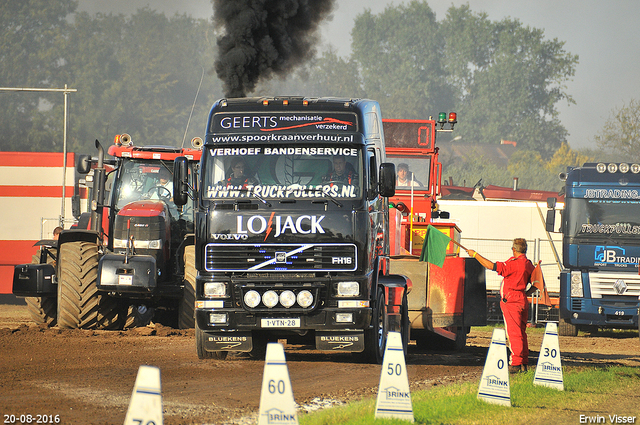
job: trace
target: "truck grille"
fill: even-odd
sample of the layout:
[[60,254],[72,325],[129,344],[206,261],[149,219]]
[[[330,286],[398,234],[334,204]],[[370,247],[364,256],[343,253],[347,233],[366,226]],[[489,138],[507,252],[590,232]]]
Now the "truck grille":
[[616,295],[621,295],[638,298],[640,295],[640,275],[637,275],[625,273],[607,273],[599,272],[597,273],[589,273],[589,277],[591,292],[593,298],[602,298],[603,296]]
[[225,244],[210,243],[205,248],[205,270],[212,272],[237,272],[241,271],[256,272],[278,272],[282,271],[293,272],[307,271],[314,272],[332,272],[353,271],[357,270],[357,247],[353,244]]

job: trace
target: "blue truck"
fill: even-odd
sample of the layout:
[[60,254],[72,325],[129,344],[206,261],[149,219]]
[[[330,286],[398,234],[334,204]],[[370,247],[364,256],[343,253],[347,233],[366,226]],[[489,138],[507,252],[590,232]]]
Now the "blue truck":
[[[560,276],[560,316],[559,335],[575,336],[579,330],[594,331],[600,328],[638,328],[638,313],[640,290],[640,278],[638,264],[640,260],[640,164],[614,163],[586,163],[582,167],[568,168],[566,173],[561,173],[560,178],[565,181],[565,203],[560,230],[563,234],[563,270]],[[547,221],[547,230],[554,231],[555,206],[553,198],[549,202],[550,209]]]

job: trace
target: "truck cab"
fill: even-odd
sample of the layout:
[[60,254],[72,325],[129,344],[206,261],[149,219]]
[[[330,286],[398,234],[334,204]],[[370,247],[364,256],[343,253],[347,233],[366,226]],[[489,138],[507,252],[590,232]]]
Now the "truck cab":
[[196,344],[200,358],[223,358],[232,351],[260,354],[268,341],[283,339],[330,351],[365,352],[372,361],[381,362],[387,330],[406,328],[405,339],[408,344],[408,322],[402,305],[411,284],[407,278],[389,275],[388,197],[394,194],[395,172],[393,165],[386,162],[380,108],[376,101],[343,99],[314,99],[298,97],[223,99],[213,105],[207,126],[201,169],[195,227],[196,235]]
[[[560,276],[560,324],[559,331],[561,335],[577,335],[578,329],[592,330],[599,328],[638,328],[638,300],[640,296],[640,277],[637,272],[640,259],[640,221],[638,213],[640,209],[640,165],[621,163],[587,163],[580,167],[571,168],[560,176],[565,180],[565,203],[562,219],[561,230],[563,234],[563,270]],[[554,229],[554,220],[547,220],[549,231]]]

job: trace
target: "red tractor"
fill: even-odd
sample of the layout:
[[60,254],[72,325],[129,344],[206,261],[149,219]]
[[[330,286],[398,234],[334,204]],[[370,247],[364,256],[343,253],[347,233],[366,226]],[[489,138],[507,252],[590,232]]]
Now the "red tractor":
[[91,189],[90,212],[81,215],[78,224],[62,232],[51,248],[46,248],[55,260],[46,264],[47,254],[40,263],[15,266],[13,293],[37,301],[28,303],[32,316],[42,323],[55,324],[64,328],[103,329],[118,329],[148,323],[154,314],[178,328],[192,328],[194,324],[195,256],[194,251],[194,202],[190,199],[178,208],[173,201],[173,160],[177,157],[187,157],[189,183],[195,187],[197,168],[201,155],[201,138],[192,140],[193,149],[159,146],[137,147],[132,144],[130,136],[123,134],[116,137],[108,152],[112,159],[105,159],[103,146],[96,140],[97,160],[85,154],[78,157],[76,172],[86,175],[87,186]]

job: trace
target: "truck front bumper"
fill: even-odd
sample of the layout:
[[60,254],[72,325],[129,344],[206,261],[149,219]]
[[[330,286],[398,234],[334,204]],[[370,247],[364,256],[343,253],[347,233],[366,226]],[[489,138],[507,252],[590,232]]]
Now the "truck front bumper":
[[570,309],[561,304],[560,317],[575,325],[597,326],[611,328],[638,328],[638,301],[608,301],[605,299],[592,299],[572,298],[570,301]]
[[[257,315],[244,310],[197,308],[195,315],[197,326],[204,334],[205,347],[206,351],[250,351],[252,346],[252,331],[259,331],[263,334],[267,334],[274,338],[284,338],[288,336],[307,335],[310,331],[315,337],[316,348],[320,350],[356,352],[364,351],[364,331],[371,328],[372,318],[372,308],[348,309],[324,309],[308,314],[284,314]],[[351,322],[338,321],[340,317],[344,319],[345,314],[351,314]],[[212,323],[212,321],[220,322],[223,317],[227,320],[223,323]]]

